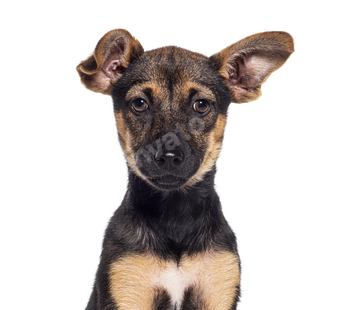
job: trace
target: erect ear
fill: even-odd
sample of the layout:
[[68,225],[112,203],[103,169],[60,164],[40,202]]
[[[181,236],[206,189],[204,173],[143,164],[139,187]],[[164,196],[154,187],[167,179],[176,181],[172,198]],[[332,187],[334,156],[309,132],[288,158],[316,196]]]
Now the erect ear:
[[93,54],[88,58],[77,66],[77,70],[85,87],[93,91],[110,95],[113,85],[120,77],[128,65],[135,59],[142,55],[144,51],[140,43],[127,31],[123,29],[117,29],[109,32],[102,37],[98,43]]
[[287,32],[265,32],[250,36],[224,49],[220,52],[210,57],[210,60],[219,73],[224,79],[225,83],[228,87],[232,96],[232,101],[238,103],[253,101],[260,97],[261,93],[261,85],[266,81],[270,74],[282,66],[294,50],[293,38]]

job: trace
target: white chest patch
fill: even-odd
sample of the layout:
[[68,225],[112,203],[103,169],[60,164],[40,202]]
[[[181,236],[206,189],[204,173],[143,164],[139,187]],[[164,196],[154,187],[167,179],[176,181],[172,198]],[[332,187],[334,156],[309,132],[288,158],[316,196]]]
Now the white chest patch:
[[182,301],[186,288],[193,286],[199,282],[198,274],[191,272],[185,268],[180,265],[179,267],[175,262],[166,265],[165,269],[161,270],[157,276],[153,280],[153,284],[158,287],[165,289],[170,296],[172,300],[173,304],[180,305]]

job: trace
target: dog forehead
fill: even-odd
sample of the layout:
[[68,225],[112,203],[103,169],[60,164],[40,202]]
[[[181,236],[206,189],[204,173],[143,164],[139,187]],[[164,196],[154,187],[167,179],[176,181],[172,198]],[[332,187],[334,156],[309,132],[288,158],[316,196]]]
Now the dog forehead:
[[198,53],[196,53],[174,46],[170,46],[149,51],[144,53],[136,64],[137,70],[141,73],[140,76],[145,80],[152,81],[156,81],[160,84],[168,84],[170,87],[181,84],[186,81],[192,81],[201,82],[207,75],[207,79],[211,79],[212,73],[209,66],[207,57]]
[[167,46],[148,51],[147,51],[140,57],[140,61],[148,65],[149,69],[159,71],[165,70],[172,71],[182,69],[185,71],[190,72],[189,69],[194,68],[199,68],[203,66],[205,62],[208,58],[202,54],[190,51],[179,47],[173,46]]
[[165,109],[170,105],[174,108],[179,105],[180,101],[188,99],[190,95],[195,93],[200,97],[215,101],[215,96],[212,89],[216,82],[215,73],[209,65],[208,60],[206,56],[173,46],[169,46],[145,52],[133,65],[127,72],[126,77],[128,81],[129,88],[125,96],[126,100],[130,100],[137,97],[142,97],[142,94],[146,93],[151,96],[154,104],[159,106],[159,108]]

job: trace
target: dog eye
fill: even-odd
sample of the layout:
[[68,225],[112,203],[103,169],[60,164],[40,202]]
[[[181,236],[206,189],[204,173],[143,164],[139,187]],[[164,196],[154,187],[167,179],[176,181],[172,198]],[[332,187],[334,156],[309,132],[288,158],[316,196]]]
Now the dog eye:
[[210,105],[209,101],[202,99],[195,101],[194,106],[193,104],[193,109],[197,112],[201,114],[203,114],[209,111],[210,107]]
[[143,112],[147,110],[148,106],[147,102],[143,99],[139,98],[135,100],[132,103],[132,108],[137,112]]

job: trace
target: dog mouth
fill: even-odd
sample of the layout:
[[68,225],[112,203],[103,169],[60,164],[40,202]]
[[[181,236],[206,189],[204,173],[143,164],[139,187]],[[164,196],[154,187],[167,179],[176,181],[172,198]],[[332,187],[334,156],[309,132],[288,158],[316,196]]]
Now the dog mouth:
[[158,177],[152,178],[148,178],[149,182],[150,182],[156,187],[163,190],[174,190],[179,188],[184,185],[187,181],[189,179],[185,178],[181,178],[177,176],[173,175],[163,175]]

